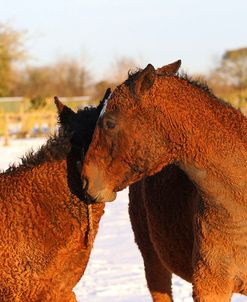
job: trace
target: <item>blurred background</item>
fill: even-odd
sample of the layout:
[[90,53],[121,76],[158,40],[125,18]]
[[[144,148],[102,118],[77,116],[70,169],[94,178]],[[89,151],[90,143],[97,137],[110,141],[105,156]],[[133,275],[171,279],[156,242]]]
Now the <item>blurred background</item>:
[[19,137],[43,135],[53,128],[56,122],[55,113],[52,97],[58,95],[73,108],[97,103],[107,87],[114,87],[125,79],[129,70],[138,67],[145,67],[149,62],[158,67],[182,58],[182,70],[208,83],[216,95],[226,100],[242,110],[246,115],[247,91],[247,0],[228,1],[224,0],[201,2],[194,0],[175,0],[171,1],[161,0],[56,0],[50,1],[12,0],[0,1],[0,134],[5,136],[5,143],[8,143],[9,137]]
[[[51,0],[34,1],[28,0],[0,0],[0,168],[5,169],[31,146],[35,149],[46,140],[47,135],[56,128],[56,111],[53,101],[53,96],[58,95],[64,103],[75,109],[90,105],[96,105],[108,87],[113,88],[127,78],[127,72],[138,67],[143,68],[150,62],[157,68],[179,59],[182,60],[182,70],[190,75],[207,83],[216,95],[247,114],[247,0],[210,0],[206,1],[188,0]],[[142,259],[135,244],[128,217],[128,190],[120,193],[117,201],[106,207],[106,212],[100,224],[100,229],[86,273],[75,289],[79,301],[103,302],[110,300],[116,302],[151,301],[146,285]],[[191,286],[175,276],[173,283],[175,301],[187,302],[191,301]],[[246,301],[245,297],[235,296],[233,301]]]

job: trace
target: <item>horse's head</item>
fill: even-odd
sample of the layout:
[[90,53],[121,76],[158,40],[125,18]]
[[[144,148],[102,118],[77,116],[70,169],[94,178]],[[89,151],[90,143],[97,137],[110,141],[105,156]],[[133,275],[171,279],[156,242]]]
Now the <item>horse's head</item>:
[[[157,134],[157,130],[162,131],[162,125],[157,121],[163,113],[159,109],[154,101],[154,106],[150,106],[150,101],[155,100],[157,96],[154,92],[159,84],[158,78],[162,75],[174,75],[180,67],[181,61],[178,61],[155,70],[151,63],[144,69],[130,76],[124,83],[117,87],[110,97],[106,105],[103,109],[98,120],[94,135],[85,159],[82,174],[83,185],[87,190],[88,194],[97,201],[105,202],[114,200],[116,196],[116,192],[147,175],[150,175],[162,168],[161,163],[158,158],[160,154],[165,152],[165,143]],[[170,160],[168,151],[167,164]],[[153,162],[156,162],[156,167],[153,166]]]
[[[61,102],[58,97],[55,97],[55,104],[57,108],[58,112],[58,119],[60,126],[60,131],[64,132],[63,136],[64,135],[68,135],[70,137],[70,141],[73,148],[78,149],[82,156],[87,150],[91,141],[97,120],[106,100],[110,96],[111,90],[107,88],[105,95],[102,100],[97,107],[86,107],[75,112],[70,108]],[[80,156],[80,160],[82,159]]]

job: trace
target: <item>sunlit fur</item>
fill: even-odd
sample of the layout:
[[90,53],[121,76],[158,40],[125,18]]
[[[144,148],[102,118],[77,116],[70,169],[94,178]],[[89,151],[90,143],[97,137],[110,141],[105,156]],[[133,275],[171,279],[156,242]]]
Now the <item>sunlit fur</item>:
[[1,220],[0,235],[1,239],[0,246],[1,255],[0,260],[0,301],[9,302],[75,302],[76,298],[72,290],[82,276],[88,262],[94,239],[98,229],[99,221],[104,211],[104,204],[93,204],[91,214],[82,191],[80,176],[77,166],[77,161],[83,161],[83,154],[88,147],[97,119],[102,108],[102,104],[97,108],[87,108],[74,113],[67,107],[60,103],[59,121],[61,125],[59,135],[51,137],[37,152],[31,152],[24,157],[19,165],[11,166],[7,171],[0,174],[0,212]]
[[[115,89],[108,102],[107,110],[96,128],[93,139],[85,159],[82,176],[88,179],[88,193],[92,196],[98,196],[98,201],[104,201],[115,196],[111,193],[139,180],[145,176],[150,176],[158,172],[165,166],[169,164],[175,164],[195,185],[200,194],[201,198],[194,204],[191,221],[193,233],[193,246],[191,259],[192,267],[191,280],[192,278],[194,300],[201,302],[221,302],[229,301],[233,292],[247,293],[247,245],[246,241],[247,225],[247,187],[246,183],[247,167],[247,119],[238,111],[213,95],[211,91],[184,77],[176,74],[177,70],[163,75],[154,70],[153,66],[149,64],[144,70],[140,71],[127,81]],[[115,129],[109,129],[104,126],[109,118],[115,122]],[[149,207],[147,216],[148,221],[151,211]],[[154,301],[166,301],[158,298]]]

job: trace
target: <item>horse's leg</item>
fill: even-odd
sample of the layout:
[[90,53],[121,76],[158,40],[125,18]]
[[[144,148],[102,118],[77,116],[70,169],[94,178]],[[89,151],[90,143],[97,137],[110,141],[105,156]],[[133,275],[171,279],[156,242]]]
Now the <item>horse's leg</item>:
[[194,301],[197,302],[230,302],[231,300],[231,295],[217,295],[211,294],[213,295],[206,295],[199,297],[197,296],[196,298],[193,294],[194,298]]
[[[215,248],[212,250],[207,247],[203,239],[202,239],[200,243],[200,248],[195,248],[193,252],[193,275],[192,279],[193,287],[193,296],[195,302],[229,302],[231,298],[234,287],[233,280],[230,273],[227,254]],[[216,243],[212,246],[216,247]]]
[[[39,296],[35,297],[34,296],[32,300],[29,301],[52,302],[77,302],[76,296],[72,290],[64,291],[60,291],[59,289],[55,288],[47,288],[47,290],[42,291],[42,292]],[[24,301],[26,302],[26,300]]]
[[70,292],[63,293],[59,293],[59,297],[58,295],[55,300],[51,300],[53,301],[62,302],[77,302],[76,296],[75,295],[73,291],[68,291]]
[[135,240],[141,252],[144,262],[146,279],[153,301],[154,302],[172,302],[171,279],[171,274],[163,265],[160,261],[154,249],[149,237],[149,233],[145,209],[143,203],[141,199],[141,187],[138,182],[135,185],[130,187],[130,194],[129,213],[133,231],[135,236]]
[[193,297],[195,302],[228,302],[231,300],[232,292],[232,288],[230,284],[229,280],[220,277],[217,273],[212,271],[213,268],[208,265],[209,264],[205,265],[204,261],[199,263],[196,269],[196,272],[193,276]]
[[74,292],[71,292],[68,296],[68,300],[67,298],[66,302],[77,302],[76,296],[75,296]]
[[[203,273],[204,277],[200,278],[199,279],[197,275],[197,279],[193,282],[193,297],[195,302],[230,302],[231,300],[232,293],[230,287],[228,284],[227,280],[225,280],[226,283],[224,287],[223,285],[224,284],[219,284],[218,280],[211,275]],[[223,287],[219,288],[220,285]],[[224,280],[220,281],[224,282]]]
[[172,276],[170,272],[166,270],[157,257],[154,251],[148,251],[149,247],[147,247],[143,249],[140,248],[144,261],[145,269],[145,273],[148,286],[150,292],[153,300],[153,302],[169,302],[173,301],[172,297],[171,284],[171,280]]

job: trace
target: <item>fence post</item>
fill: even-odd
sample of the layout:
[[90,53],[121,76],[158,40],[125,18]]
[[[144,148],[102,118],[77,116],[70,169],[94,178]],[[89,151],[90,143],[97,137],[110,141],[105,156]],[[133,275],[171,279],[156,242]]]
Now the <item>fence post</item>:
[[9,146],[9,131],[8,126],[9,118],[7,113],[5,113],[4,116],[4,126],[5,124],[4,129],[4,144],[2,145],[6,146]]

